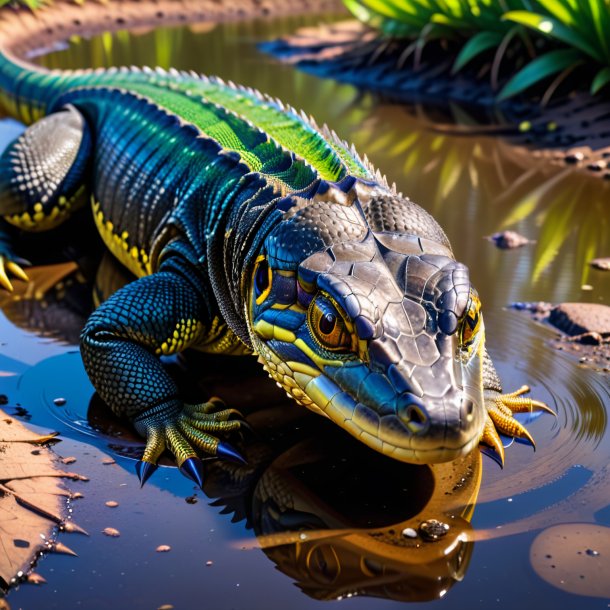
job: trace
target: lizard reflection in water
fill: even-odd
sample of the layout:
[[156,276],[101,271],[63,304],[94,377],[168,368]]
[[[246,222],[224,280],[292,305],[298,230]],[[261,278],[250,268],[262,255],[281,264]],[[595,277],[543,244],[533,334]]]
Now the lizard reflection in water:
[[[221,436],[240,427],[234,411],[214,402],[186,404],[158,358],[193,347],[215,354],[256,354],[270,374],[299,403],[326,417],[370,447],[397,460],[414,463],[448,462],[466,454],[483,441],[504,457],[498,431],[533,441],[526,429],[513,418],[513,412],[549,407],[522,396],[527,387],[505,395],[486,349],[481,304],[464,265],[456,262],[444,232],[429,214],[394,189],[334,133],[279,102],[254,91],[190,73],[133,68],[86,71],[47,71],[20,61],[11,44],[10,14],[0,20],[0,85],[2,103],[13,116],[33,125],[7,149],[0,160],[1,225],[0,281],[11,290],[10,275],[28,280],[12,247],[12,227],[30,231],[53,229],[90,198],[95,223],[110,252],[140,278],[117,292],[91,315],[82,333],[81,350],[87,372],[100,395],[116,414],[128,417],[148,442],[137,473],[144,482],[167,447],[185,473],[201,485],[203,470],[197,450],[240,461],[241,457]],[[33,19],[30,38],[42,24]]]

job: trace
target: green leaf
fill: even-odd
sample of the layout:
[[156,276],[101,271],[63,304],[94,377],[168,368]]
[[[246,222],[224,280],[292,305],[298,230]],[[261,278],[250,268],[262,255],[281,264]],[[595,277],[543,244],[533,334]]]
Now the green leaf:
[[577,49],[560,49],[548,53],[535,59],[523,68],[509,80],[497,96],[498,101],[503,101],[513,96],[538,83],[547,77],[557,73],[569,67],[573,64],[582,60],[582,55]]
[[490,48],[498,46],[502,40],[502,35],[495,32],[480,32],[467,41],[459,53],[452,68],[452,73],[455,73],[461,69],[474,58]]
[[554,17],[559,20],[564,24],[568,26],[573,26],[577,24],[572,13],[565,2],[560,0],[538,0],[536,1]]
[[605,67],[598,71],[595,77],[592,82],[590,92],[594,95],[596,94],[610,82],[610,67]]
[[598,49],[593,47],[582,35],[575,30],[568,27],[552,17],[545,16],[527,11],[509,11],[503,15],[502,19],[510,21],[524,25],[548,37],[565,43],[572,47],[577,48],[598,61],[604,62],[603,54]]
[[599,43],[606,57],[606,62],[610,64],[610,46],[608,42],[608,35],[610,32],[610,6],[603,0],[589,0],[589,8],[590,8],[593,21]]

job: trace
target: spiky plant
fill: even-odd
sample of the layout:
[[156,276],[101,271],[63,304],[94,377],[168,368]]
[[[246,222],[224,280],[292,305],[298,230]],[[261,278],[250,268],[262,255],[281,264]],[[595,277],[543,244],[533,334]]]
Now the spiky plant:
[[453,71],[457,72],[483,53],[493,54],[491,76],[493,85],[497,86],[499,66],[509,47],[517,50],[522,55],[520,68],[504,85],[498,95],[499,100],[507,99],[552,76],[557,75],[547,93],[551,94],[561,82],[578,67],[585,65],[595,65],[595,70],[589,89],[594,95],[610,83],[610,0],[344,0],[345,5],[359,19],[378,29],[386,36],[399,37],[409,40],[414,48],[421,48],[431,39],[447,39],[457,41],[461,46],[453,65]]

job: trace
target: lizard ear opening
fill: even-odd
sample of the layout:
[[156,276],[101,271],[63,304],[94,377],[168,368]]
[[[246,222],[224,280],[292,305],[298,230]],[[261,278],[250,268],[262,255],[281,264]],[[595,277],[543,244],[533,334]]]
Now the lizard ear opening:
[[253,284],[256,303],[258,305],[262,304],[269,294],[272,286],[272,271],[268,264],[266,257],[262,255],[257,258],[253,273]]

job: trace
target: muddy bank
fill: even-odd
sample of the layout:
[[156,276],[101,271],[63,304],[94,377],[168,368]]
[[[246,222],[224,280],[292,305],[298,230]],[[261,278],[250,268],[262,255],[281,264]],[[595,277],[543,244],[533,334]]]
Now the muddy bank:
[[556,305],[544,302],[536,303],[513,303],[512,308],[529,313],[536,320],[550,325],[562,333],[550,343],[554,348],[568,353],[578,358],[580,363],[610,373],[610,306],[594,303],[563,303]]

